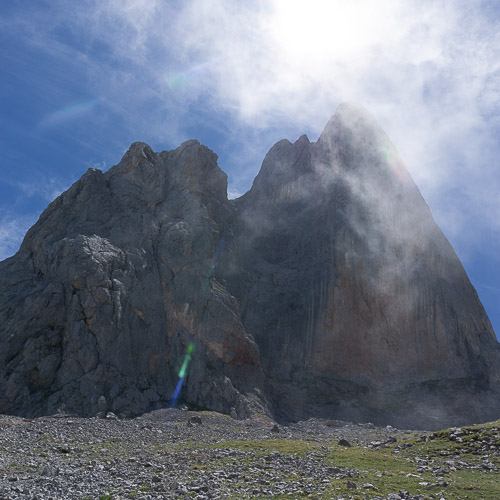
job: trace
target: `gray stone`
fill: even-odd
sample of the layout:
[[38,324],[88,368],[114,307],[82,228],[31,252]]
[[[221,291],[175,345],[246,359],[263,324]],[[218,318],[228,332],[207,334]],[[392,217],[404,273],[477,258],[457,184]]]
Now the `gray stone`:
[[187,422],[187,425],[190,427],[195,426],[202,425],[202,421],[201,417],[197,416],[191,416]]
[[41,474],[43,476],[54,477],[58,475],[59,475],[59,469],[55,467],[47,465],[42,469]]
[[347,447],[351,447],[351,444],[345,439],[341,439],[338,441],[338,445],[340,446]]

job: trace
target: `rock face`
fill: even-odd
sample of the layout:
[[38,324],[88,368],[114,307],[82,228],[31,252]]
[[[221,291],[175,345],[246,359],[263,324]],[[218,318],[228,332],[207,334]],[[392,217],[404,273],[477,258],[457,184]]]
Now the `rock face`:
[[92,169],[48,207],[28,233],[18,254],[1,264],[0,412],[34,415],[52,413],[61,408],[87,416],[107,409],[120,413],[137,413],[168,400],[173,394],[187,343],[194,342],[197,348],[184,386],[189,400],[201,406],[244,415],[245,403],[235,385],[246,390],[248,382],[262,379],[258,348],[241,323],[236,301],[213,277],[213,259],[221,233],[232,215],[227,203],[226,176],[217,166],[216,155],[196,141],[189,141],[174,151],[155,154],[147,144],[134,143],[120,163],[105,173]]
[[144,143],[134,143],[118,165],[103,173],[93,168],[45,210],[38,221],[29,231],[17,255],[0,263],[0,412],[32,416],[56,412],[62,408],[86,416],[105,411],[133,415],[166,404],[173,393],[187,344],[194,342],[196,349],[184,383],[183,399],[191,404],[244,417],[256,403],[282,421],[314,417],[338,418],[414,427],[438,427],[500,417],[499,372],[500,348],[486,314],[454,250],[434,222],[428,208],[385,133],[366,111],[352,104],[341,105],[315,144],[302,135],[294,144],[281,140],[268,153],[250,191],[237,200],[228,201],[226,176],[217,165],[217,155],[193,140],[172,151],[156,153]]

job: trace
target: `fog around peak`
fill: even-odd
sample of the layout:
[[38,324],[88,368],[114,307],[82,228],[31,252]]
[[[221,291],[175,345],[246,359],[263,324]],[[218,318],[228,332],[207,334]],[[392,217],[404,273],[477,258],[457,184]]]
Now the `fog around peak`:
[[[76,5],[58,0],[46,4],[8,4],[3,11],[1,38],[10,49],[2,53],[2,67],[6,68],[2,88],[8,97],[2,118],[6,132],[2,142],[4,163],[1,174],[4,198],[0,253],[4,258],[16,251],[22,235],[52,198],[78,179],[90,166],[105,170],[118,162],[127,146],[137,140],[148,142],[155,151],[174,149],[185,140],[196,139],[218,153],[220,166],[227,174],[232,198],[249,190],[267,151],[279,140],[287,137],[292,143],[304,132],[315,142],[341,102],[358,102],[374,116],[390,138],[435,216],[466,264],[489,260],[489,269],[500,268],[496,249],[500,245],[499,152],[498,135],[500,127],[499,6],[491,1],[456,2],[340,1],[335,2],[286,0],[260,1],[242,4],[233,0],[188,0],[180,3],[160,0],[84,0]],[[476,286],[498,304],[500,276],[478,270]],[[54,187],[47,192],[47,178]]]

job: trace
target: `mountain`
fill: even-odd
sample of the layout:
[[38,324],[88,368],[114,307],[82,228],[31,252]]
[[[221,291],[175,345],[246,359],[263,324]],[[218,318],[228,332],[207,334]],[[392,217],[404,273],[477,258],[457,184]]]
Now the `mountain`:
[[182,398],[191,405],[245,417],[253,411],[265,411],[282,421],[319,417],[428,428],[488,420],[500,417],[500,348],[487,316],[456,254],[434,221],[426,204],[386,134],[368,112],[355,104],[340,105],[315,144],[303,135],[294,144],[281,140],[268,152],[251,189],[239,199],[227,200],[227,177],[218,167],[216,154],[196,141],[188,141],[175,150],[156,153],[146,144],[134,142],[119,164],[104,173],[94,168],[48,206],[27,234],[18,253],[0,264],[0,412],[34,416],[65,410],[88,416],[107,410],[129,416],[168,404],[178,381],[178,372],[189,344],[196,348],[184,382]]

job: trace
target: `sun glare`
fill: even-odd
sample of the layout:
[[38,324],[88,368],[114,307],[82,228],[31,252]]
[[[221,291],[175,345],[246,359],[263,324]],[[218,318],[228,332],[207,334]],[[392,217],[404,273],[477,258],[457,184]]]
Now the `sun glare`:
[[272,14],[268,20],[267,28],[272,44],[288,59],[307,65],[321,63],[346,62],[368,52],[371,48],[375,50],[397,39],[401,31],[398,27],[395,3],[377,2],[355,2],[343,0],[333,2],[318,0],[303,2],[299,0],[275,0]]

